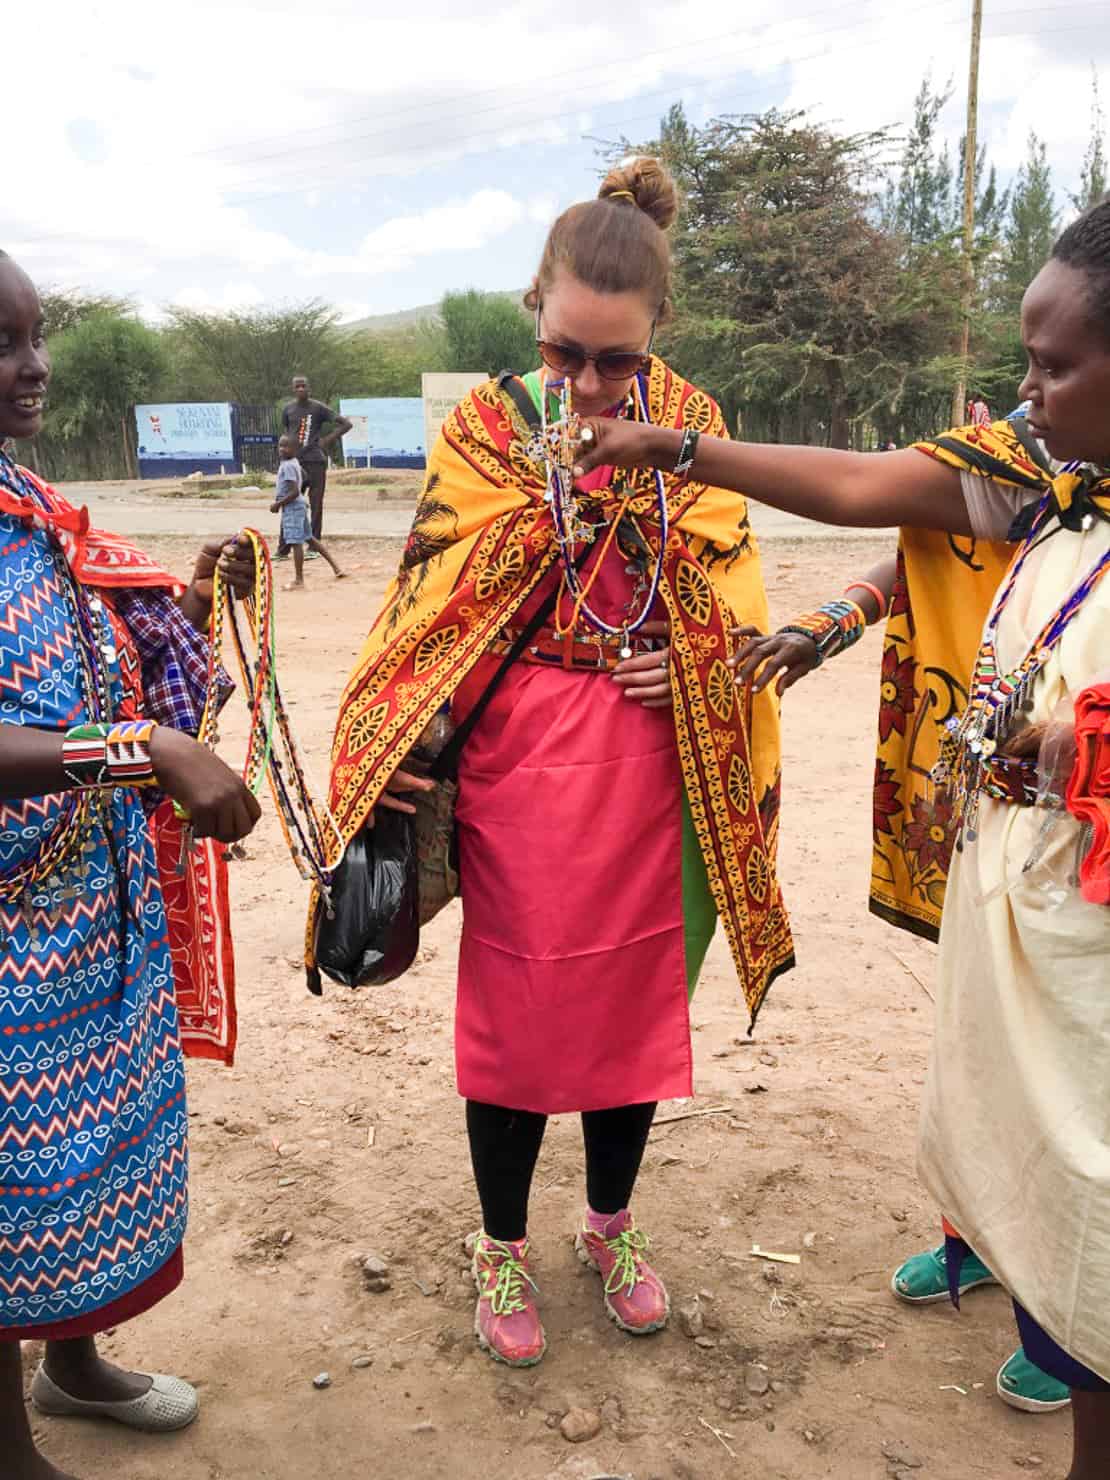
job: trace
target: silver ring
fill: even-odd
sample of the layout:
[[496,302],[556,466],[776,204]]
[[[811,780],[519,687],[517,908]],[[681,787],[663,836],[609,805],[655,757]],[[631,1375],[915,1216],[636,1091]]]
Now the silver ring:
[[581,429],[580,440],[583,445],[591,445],[595,440],[595,434],[593,428],[587,425]]

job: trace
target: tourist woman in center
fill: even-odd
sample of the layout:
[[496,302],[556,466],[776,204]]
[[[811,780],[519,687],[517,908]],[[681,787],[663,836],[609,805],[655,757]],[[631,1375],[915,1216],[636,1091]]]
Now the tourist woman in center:
[[792,964],[792,941],[774,870],[779,790],[778,697],[767,691],[746,702],[727,668],[729,627],[768,619],[759,559],[743,498],[691,478],[681,452],[667,470],[626,475],[604,467],[574,490],[559,461],[559,424],[578,414],[726,435],[718,406],[651,353],[655,331],[670,311],[669,225],[677,211],[674,184],[656,160],[635,159],[612,170],[595,200],[572,206],[552,226],[528,303],[535,314],[539,371],[478,386],[449,416],[434,451],[406,553],[342,700],[333,756],[332,809],[348,841],[380,808],[405,809],[419,781],[404,764],[427,725],[449,703],[457,723],[480,701],[513,642],[541,614],[544,619],[493,694],[462,752],[456,815],[464,921],[458,979],[455,1055],[483,1221],[474,1256],[478,1338],[494,1357],[517,1366],[537,1363],[545,1350],[527,1234],[529,1190],[549,1114],[582,1112],[588,1201],[574,1235],[578,1256],[600,1273],[605,1310],[623,1331],[639,1336],[665,1326],[669,1301],[628,1207],[658,1100],[693,1092],[689,1000],[719,915],[752,1019],[773,979]]

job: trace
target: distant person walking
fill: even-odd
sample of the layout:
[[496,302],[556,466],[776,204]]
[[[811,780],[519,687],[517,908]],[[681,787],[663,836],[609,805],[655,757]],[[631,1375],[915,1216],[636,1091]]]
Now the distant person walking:
[[[282,432],[291,438],[297,449],[296,455],[305,475],[305,487],[309,500],[313,538],[319,540],[322,535],[323,506],[326,484],[328,451],[352,426],[350,420],[334,412],[327,404],[311,398],[309,384],[305,376],[295,376],[292,381],[293,399],[285,407],[282,414]],[[278,558],[283,558],[289,554],[289,547],[282,541],[277,552]]]
[[305,547],[324,558],[332,568],[337,579],[343,579],[344,573],[322,542],[311,536],[308,511],[303,492],[303,470],[296,457],[296,447],[292,438],[286,434],[279,441],[280,462],[277,474],[275,499],[271,506],[271,512],[281,514],[281,546],[292,550],[295,569],[295,579],[285,590],[303,589],[303,563],[305,556]]

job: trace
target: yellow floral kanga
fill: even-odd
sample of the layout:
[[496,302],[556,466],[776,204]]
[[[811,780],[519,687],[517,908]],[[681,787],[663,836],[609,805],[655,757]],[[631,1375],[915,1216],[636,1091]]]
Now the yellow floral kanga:
[[[986,617],[1012,557],[1014,546],[926,530],[903,529],[900,535],[897,576],[885,636],[881,678],[877,753],[873,802],[873,852],[870,910],[890,923],[932,940],[937,940],[953,843],[951,808],[929,779],[947,720],[962,712]],[[917,445],[921,451],[956,469],[1032,490],[1047,490],[1052,477],[1024,423],[1004,420],[988,426],[962,428]]]
[[[346,843],[362,828],[382,791],[428,723],[555,563],[558,551],[541,468],[528,458],[529,429],[509,395],[491,381],[475,389],[449,416],[429,461],[427,478],[400,567],[343,695],[333,748],[331,806]],[[671,529],[665,552],[661,595],[671,622],[677,748],[692,822],[716,909],[724,925],[752,1019],[773,979],[794,962],[789,924],[774,869],[780,790],[778,701],[770,692],[742,702],[723,660],[730,649],[729,628],[738,623],[769,624],[758,551],[741,495],[668,474],[665,480]],[[648,377],[648,415],[657,426],[695,425],[713,435],[727,435],[718,407],[655,358]],[[632,476],[630,514],[653,555],[660,549],[651,474]],[[590,496],[605,517],[618,506],[609,488]]]

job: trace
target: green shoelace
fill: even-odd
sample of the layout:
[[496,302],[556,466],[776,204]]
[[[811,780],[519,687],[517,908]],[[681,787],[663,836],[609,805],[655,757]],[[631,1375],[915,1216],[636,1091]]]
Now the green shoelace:
[[492,1289],[482,1291],[481,1298],[490,1300],[493,1314],[497,1316],[509,1315],[525,1310],[524,1289],[525,1283],[535,1291],[538,1287],[519,1258],[515,1256],[509,1246],[496,1240],[487,1239],[481,1251],[480,1258],[493,1253],[501,1258],[495,1283]]
[[626,1290],[631,1294],[640,1280],[639,1261],[642,1254],[648,1249],[650,1241],[647,1235],[635,1228],[628,1228],[613,1238],[605,1241],[607,1247],[614,1256],[616,1261],[605,1283],[605,1292],[610,1295]]

